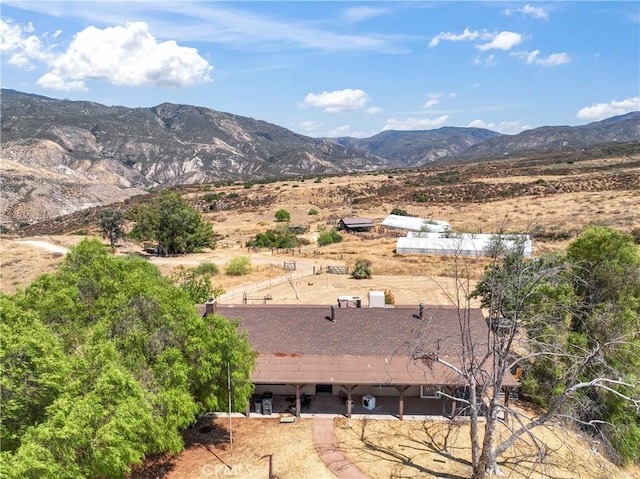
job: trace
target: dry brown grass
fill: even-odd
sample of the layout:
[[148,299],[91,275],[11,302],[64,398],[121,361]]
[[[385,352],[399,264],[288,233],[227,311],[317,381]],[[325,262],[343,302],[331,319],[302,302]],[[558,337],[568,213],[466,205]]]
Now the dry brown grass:
[[[566,163],[541,166],[526,174],[510,166],[478,171],[461,185],[463,189],[477,182],[489,183],[497,188],[512,184],[531,185],[539,178],[552,185],[535,194],[484,201],[459,201],[455,188],[435,186],[443,200],[425,203],[406,201],[410,194],[402,185],[420,176],[420,172],[403,175],[369,175],[322,179],[321,183],[292,181],[253,186],[250,190],[238,185],[214,189],[197,186],[186,188],[186,197],[201,207],[221,238],[217,249],[202,254],[152,260],[167,275],[180,265],[191,267],[205,260],[216,264],[222,272],[212,282],[237,293],[232,302],[240,302],[243,291],[259,297],[270,294],[274,303],[314,304],[334,301],[340,294],[366,297],[369,290],[392,290],[397,304],[451,304],[450,294],[455,293],[450,259],[439,257],[402,256],[394,255],[395,239],[372,235],[365,237],[345,235],[342,243],[321,248],[313,245],[313,235],[319,228],[332,226],[342,216],[366,216],[379,223],[395,207],[405,208],[412,215],[449,221],[454,231],[486,232],[526,232],[540,224],[547,231],[576,233],[586,225],[596,223],[628,231],[640,225],[640,174],[636,157],[585,161],[565,173]],[[374,479],[394,477],[469,477],[467,433],[462,425],[457,434],[456,446],[451,445],[452,458],[430,450],[433,440],[423,431],[423,423],[368,421],[364,430],[372,445],[363,444],[361,422],[349,428],[339,421],[336,432],[343,451]],[[282,425],[270,420],[237,420],[234,425],[234,462],[249,466],[250,474],[236,477],[266,477],[267,461],[260,457],[273,453],[276,476],[282,478],[333,478],[312,448],[310,420]],[[523,444],[506,456],[503,468],[509,477],[620,478],[640,477],[639,470],[624,471],[614,467],[600,455],[592,452],[590,444],[568,431],[550,428],[543,437],[548,450],[543,471],[532,473],[531,466],[537,463]],[[32,281],[40,273],[54,271],[63,256],[16,242],[17,238],[1,237],[0,244],[1,292],[10,293]],[[281,207],[291,212],[292,224],[308,224],[310,244],[293,253],[249,252],[243,245],[257,233],[278,226],[273,215]],[[216,477],[202,472],[206,464],[219,465],[214,455],[203,447],[192,445],[179,457],[141,477]],[[358,258],[372,262],[373,279],[358,281],[339,275],[310,275],[311,269],[329,265],[353,265]],[[209,212],[200,199],[211,190],[239,194],[243,203],[234,210]],[[231,277],[224,274],[224,265],[236,255],[250,256],[254,271],[248,276]],[[36,238],[69,247],[84,238],[76,235],[59,235]],[[565,248],[567,241],[535,240],[537,253]],[[230,455],[228,442],[210,439],[211,450],[226,461]],[[610,183],[612,175],[622,171],[630,175],[628,186]],[[484,260],[468,262],[472,279],[480,278]],[[283,261],[297,261],[297,271],[283,281]],[[117,255],[139,250],[136,244],[119,246]],[[440,425],[433,422],[426,430],[437,438]],[[255,285],[273,279],[273,284],[256,292]],[[307,215],[311,207],[319,211],[319,215]],[[598,170],[609,166],[616,168],[611,172]],[[371,199],[354,203],[355,197]]]
[[[343,453],[372,479],[392,478],[445,477],[452,479],[464,479],[471,476],[471,455],[469,435],[469,426],[468,422],[452,423],[445,421],[407,421],[349,420],[342,418],[336,420],[335,431]],[[537,449],[530,438],[525,438],[510,449],[500,458],[499,464],[506,477],[517,479],[569,478],[596,479],[606,477],[620,479],[633,479],[640,472],[638,468],[620,469],[604,459],[596,444],[565,427],[551,425],[535,429],[533,433],[542,446],[542,453]],[[506,428],[502,427],[501,433],[506,435]]]

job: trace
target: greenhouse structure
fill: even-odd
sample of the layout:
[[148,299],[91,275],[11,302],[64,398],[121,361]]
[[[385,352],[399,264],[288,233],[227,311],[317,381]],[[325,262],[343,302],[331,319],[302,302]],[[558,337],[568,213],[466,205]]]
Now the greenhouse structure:
[[396,246],[396,254],[403,254],[442,255],[487,257],[491,256],[496,252],[496,248],[502,247],[510,250],[515,248],[521,240],[523,244],[523,253],[525,257],[532,257],[534,249],[532,241],[528,235],[469,234],[465,233],[453,234],[427,233],[420,233],[410,232],[406,237],[398,238]]
[[397,215],[389,214],[383,221],[381,225],[383,227],[391,229],[399,229],[407,231],[441,233],[450,230],[450,225],[448,222],[440,220],[426,219],[417,217]]

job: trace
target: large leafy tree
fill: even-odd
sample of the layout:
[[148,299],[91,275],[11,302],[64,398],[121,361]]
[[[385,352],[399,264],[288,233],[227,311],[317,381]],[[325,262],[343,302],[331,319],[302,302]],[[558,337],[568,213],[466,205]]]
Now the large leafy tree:
[[[232,369],[232,403],[236,410],[243,410],[253,389],[249,376],[254,364],[254,355],[246,337],[235,324],[215,315],[199,316],[188,294],[161,275],[155,267],[142,259],[112,257],[98,240],[85,240],[70,251],[56,274],[43,275],[22,291],[7,300],[14,319],[7,325],[15,329],[14,335],[24,333],[18,326],[28,319],[42,330],[39,336],[40,349],[31,344],[29,363],[37,365],[35,374],[26,367],[16,368],[15,354],[2,355],[3,369],[11,369],[11,374],[3,378],[3,392],[26,393],[20,405],[14,402],[3,403],[11,413],[11,430],[2,429],[3,438],[10,438],[9,448],[3,443],[3,477],[122,477],[130,467],[151,453],[164,451],[177,452],[183,447],[180,431],[190,424],[200,411],[226,409],[228,400],[227,369]],[[33,386],[45,392],[40,396],[30,395],[28,385],[32,377],[49,388]],[[20,413],[21,404],[28,406]]]
[[156,241],[160,250],[168,254],[177,254],[195,252],[203,248],[213,246],[213,232],[211,224],[203,220],[202,216],[199,211],[189,205],[177,194],[165,189],[149,205],[141,205],[131,212],[130,217],[136,223],[130,235],[143,240]]
[[[473,477],[480,478],[499,471],[498,457],[523,437],[531,437],[535,428],[549,421],[571,420],[610,441],[622,462],[639,460],[640,370],[640,342],[638,322],[638,273],[637,250],[631,249],[625,236],[607,229],[588,229],[571,244],[566,255],[541,256],[531,259],[524,257],[522,248],[496,248],[497,255],[477,287],[472,292],[465,258],[453,256],[451,260],[457,286],[450,296],[459,313],[458,327],[462,346],[457,364],[423,348],[416,357],[429,365],[436,361],[459,374],[469,394],[463,400],[470,415]],[[503,377],[518,367],[524,368],[523,389],[544,406],[544,411],[535,418],[528,418],[502,401]],[[489,336],[481,344],[473,341],[469,334],[469,297],[479,296],[488,313]],[[623,280],[607,277],[614,272],[626,275]]]

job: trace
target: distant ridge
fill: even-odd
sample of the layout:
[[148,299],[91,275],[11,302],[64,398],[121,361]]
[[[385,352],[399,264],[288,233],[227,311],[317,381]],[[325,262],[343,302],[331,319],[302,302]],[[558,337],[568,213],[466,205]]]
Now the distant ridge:
[[0,206],[0,222],[11,225],[40,221],[86,208],[123,200],[158,187],[224,181],[243,181],[365,172],[395,168],[418,167],[448,161],[501,158],[525,152],[578,148],[604,143],[640,142],[640,111],[579,127],[557,126],[541,127],[515,135],[503,135],[486,129],[451,127],[420,131],[385,131],[368,138],[311,138],[267,122],[201,107],[166,103],[149,108],[111,107],[92,102],[61,100],[2,88],[0,107],[2,143],[2,181],[3,197]]

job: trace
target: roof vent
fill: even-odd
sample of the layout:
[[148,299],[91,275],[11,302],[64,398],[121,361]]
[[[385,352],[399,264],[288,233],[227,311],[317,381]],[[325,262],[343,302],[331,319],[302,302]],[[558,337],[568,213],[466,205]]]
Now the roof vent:
[[413,317],[422,321],[424,318],[424,308],[425,306],[423,302],[422,301],[419,305],[419,314],[413,314]]
[[331,322],[335,322],[335,306],[333,305],[330,306],[331,310],[331,314],[330,316],[326,316],[325,319],[331,321]]

